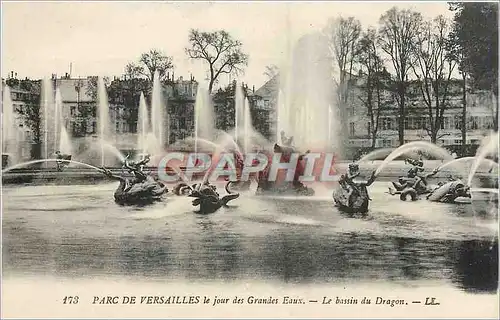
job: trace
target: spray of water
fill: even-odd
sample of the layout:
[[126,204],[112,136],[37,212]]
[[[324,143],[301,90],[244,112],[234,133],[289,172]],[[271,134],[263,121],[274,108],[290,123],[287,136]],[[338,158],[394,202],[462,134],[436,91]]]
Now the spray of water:
[[41,108],[42,112],[42,121],[43,143],[43,158],[48,159],[50,154],[52,154],[55,150],[56,145],[51,143],[54,136],[55,126],[54,117],[55,119],[55,108],[53,86],[52,79],[44,78],[42,82]]
[[[8,172],[12,170],[17,169],[34,164],[41,163],[43,163],[56,162],[60,160],[56,159],[42,159],[40,160],[36,160],[20,163],[2,170],[2,174],[8,173]],[[101,169],[92,165],[72,160],[66,160],[65,162],[73,164],[79,165],[97,170],[101,171]]]
[[239,156],[243,157],[242,153],[240,148],[234,139],[233,136],[228,133],[223,131],[219,131],[219,135],[217,140],[217,144],[221,146],[226,150],[232,150],[238,154]]
[[147,153],[147,136],[149,132],[149,120],[147,106],[143,92],[141,92],[139,105],[138,116],[138,143],[139,149],[143,153]]
[[100,140],[101,148],[102,152],[108,151],[116,157],[122,162],[125,160],[125,157],[116,147],[102,139]]
[[58,148],[58,150],[62,152],[62,150],[60,150],[60,131],[59,131],[62,124],[62,118],[63,120],[62,111],[62,98],[61,93],[59,88],[57,88],[56,91],[55,97],[55,101],[54,105],[55,107],[54,126],[55,130],[54,131],[54,140],[57,144]]
[[195,130],[194,135],[195,139],[195,153],[199,151],[197,145],[198,139],[205,139],[211,141],[213,140],[215,131],[214,113],[213,108],[208,90],[203,85],[199,84],[198,86],[194,113],[195,111]]
[[[498,150],[499,136],[498,132],[494,132],[483,139],[481,144],[476,153],[475,160],[472,166],[468,177],[467,184],[469,186],[471,186],[472,180],[481,163],[487,156],[494,155],[498,155]],[[498,163],[497,166],[498,168]]]
[[434,144],[428,142],[422,141],[415,141],[403,145],[399,147],[389,154],[384,160],[378,168],[376,169],[375,176],[378,176],[381,171],[392,161],[398,157],[409,152],[412,152],[420,150],[432,155],[438,158],[446,160],[453,160],[453,158],[446,149],[440,147]]
[[248,98],[245,98],[244,109],[244,149],[245,153],[249,153],[251,150],[251,144],[253,136],[253,130],[254,132],[252,121],[250,109],[250,104]]
[[[109,139],[112,135],[111,136],[109,113],[109,104],[105,85],[103,77],[98,77],[98,105],[99,115],[98,113],[99,119],[99,135],[100,139]],[[105,164],[105,153],[104,151],[105,145],[101,143],[101,165],[104,166]]]
[[392,148],[384,148],[382,149],[378,149],[371,152],[367,154],[358,160],[358,163],[376,160],[379,160],[380,158],[384,158],[388,156],[394,149]]
[[56,144],[56,149],[62,153],[71,155],[73,152],[73,148],[70,136],[68,134],[63,121],[64,117],[63,112],[63,105],[61,93],[59,88],[56,88],[55,103],[54,129],[55,127],[54,134],[54,140]]
[[[468,163],[470,168],[470,163],[477,159],[474,157],[464,157],[462,158],[454,159],[454,160],[447,162],[444,164],[438,167],[437,170],[442,170],[449,167],[456,168],[458,167],[459,170],[465,172],[467,171]],[[499,165],[497,163],[489,159],[482,159],[482,162],[487,164],[488,169],[488,171]]]
[[300,38],[295,47],[292,54],[291,63],[287,64],[289,70],[280,71],[280,89],[278,101],[277,138],[279,142],[279,131],[284,130],[287,136],[293,136],[296,147],[305,150],[313,148],[315,149],[328,150],[332,148],[340,148],[338,136],[341,132],[335,132],[335,128],[339,128],[335,113],[331,112],[331,103],[335,95],[334,85],[331,77],[333,68],[329,54],[328,42],[321,33],[312,33]]
[[69,135],[66,130],[66,128],[62,125],[61,124],[60,133],[60,141],[58,150],[62,152],[60,153],[72,155],[73,151],[73,149],[70,136]]
[[188,187],[192,189],[190,182],[185,176],[183,171],[178,167],[174,165],[170,165],[169,167],[173,170]]
[[165,142],[168,141],[168,136],[164,133],[168,133],[169,128],[166,124],[166,118],[167,112],[163,97],[163,88],[160,80],[158,70],[154,74],[152,94],[151,111],[151,122],[152,132],[156,139],[157,145],[153,153],[159,153],[163,151],[165,146]]
[[234,139],[238,142],[241,134],[241,131],[245,131],[244,130],[245,98],[244,89],[241,85],[237,84],[235,90],[235,128],[234,126],[235,135]]

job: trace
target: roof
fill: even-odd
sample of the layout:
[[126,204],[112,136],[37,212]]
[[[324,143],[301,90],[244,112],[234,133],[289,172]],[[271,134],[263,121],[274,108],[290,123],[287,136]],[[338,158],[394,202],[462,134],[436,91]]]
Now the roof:
[[254,95],[260,96],[263,97],[269,97],[274,96],[279,89],[279,77],[280,76],[276,75],[268,81],[261,87],[255,91]]

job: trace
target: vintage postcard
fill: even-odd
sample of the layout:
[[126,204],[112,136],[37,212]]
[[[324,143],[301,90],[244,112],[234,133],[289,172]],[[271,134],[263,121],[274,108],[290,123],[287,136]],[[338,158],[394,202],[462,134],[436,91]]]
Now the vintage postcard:
[[498,318],[498,184],[498,2],[234,2],[2,1],[2,232],[2,318],[281,318]]

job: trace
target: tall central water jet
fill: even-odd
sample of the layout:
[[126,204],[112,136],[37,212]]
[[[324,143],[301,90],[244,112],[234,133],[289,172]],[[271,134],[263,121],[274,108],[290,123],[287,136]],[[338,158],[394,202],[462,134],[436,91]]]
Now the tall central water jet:
[[499,132],[494,132],[484,138],[476,153],[475,160],[472,166],[468,177],[467,184],[469,186],[471,186],[473,178],[481,163],[486,157],[490,156],[494,156],[498,157]]
[[55,108],[53,86],[52,79],[44,78],[42,82],[41,106],[42,112],[42,126],[41,124],[43,135],[43,151],[42,155],[44,159],[48,159],[50,154],[52,154],[57,150],[53,150],[56,148],[56,140],[54,140],[55,136]]
[[147,106],[145,98],[143,92],[141,92],[139,104],[138,115],[137,131],[138,137],[138,145],[139,149],[143,154],[147,152],[147,136],[149,132],[149,120]]
[[101,166],[105,166],[105,152],[106,138],[112,137],[112,133],[110,128],[109,105],[108,98],[104,81],[103,77],[98,77],[98,115],[99,131],[99,135],[101,147]]
[[278,98],[277,138],[280,130],[284,130],[287,136],[293,136],[296,146],[302,149],[330,150],[332,147],[338,149],[341,145],[341,139],[334,140],[335,133],[339,131],[338,119],[335,117],[335,113],[331,112],[331,106],[335,96],[334,84],[331,75],[333,74],[327,39],[320,33],[315,33],[304,36],[300,39],[294,49],[290,69],[280,73],[280,83],[281,91]]
[[249,153],[250,151],[253,132],[253,127],[250,109],[250,104],[248,98],[245,98],[244,105],[244,149],[245,153]]
[[235,136],[234,138],[236,142],[238,142],[240,138],[241,132],[239,132],[243,129],[244,125],[244,109],[245,99],[244,88],[238,84],[236,82],[235,87],[235,98],[234,96],[235,102],[235,125],[234,129],[235,133],[234,132]]
[[165,147],[165,142],[169,142],[168,134],[169,130],[166,119],[166,114],[168,117],[168,112],[167,112],[163,97],[163,89],[160,80],[158,70],[154,74],[152,94],[151,111],[151,121],[152,133],[155,138],[156,142],[156,146],[154,152],[159,153],[163,151]]
[[196,98],[194,114],[195,122],[195,128],[194,132],[195,142],[195,152],[198,152],[198,143],[197,141],[199,138],[208,140],[212,142],[214,138],[215,124],[214,120],[215,120],[213,108],[211,101],[210,95],[207,89],[200,84],[198,86]]
[[55,101],[54,106],[55,104],[54,130],[54,134],[56,149],[62,153],[71,155],[73,151],[72,148],[71,140],[65,126],[63,113],[62,106],[63,105],[61,93],[59,88],[56,89]]
[[[59,88],[56,89],[56,90],[54,106],[55,106],[55,110],[54,125],[55,128],[54,133],[54,140],[56,143],[60,141],[60,133],[59,128],[60,128],[63,117],[62,116],[62,98],[61,93]],[[63,151],[59,149],[59,151],[61,151],[62,152]]]

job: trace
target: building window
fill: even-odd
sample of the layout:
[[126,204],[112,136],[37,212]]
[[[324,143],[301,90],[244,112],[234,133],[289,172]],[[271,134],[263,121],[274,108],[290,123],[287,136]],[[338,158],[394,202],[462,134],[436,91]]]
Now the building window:
[[353,136],[355,135],[355,124],[351,122],[350,124],[349,131],[350,135]]
[[73,136],[76,137],[78,136],[78,129],[76,124],[73,120],[72,122],[71,120],[70,125],[72,133]]
[[420,129],[424,126],[423,125],[421,122],[421,118],[413,118],[415,119],[411,119],[413,120],[413,124],[412,129]]
[[473,130],[477,130],[478,128],[478,117],[477,117],[474,116],[470,118],[468,125],[469,129]]
[[384,139],[380,142],[382,142],[382,147],[387,148],[387,147],[391,147],[392,145],[392,141],[390,140]]
[[393,122],[391,118],[381,118],[381,123],[380,123],[382,131],[383,130],[392,130],[392,122]]
[[180,118],[179,119],[179,129],[189,129],[186,126],[186,118],[182,117]]
[[76,108],[75,106],[71,106],[70,109],[70,114],[71,116],[75,116],[76,112]]
[[172,118],[171,120],[171,124],[173,129],[180,129],[179,123],[179,119],[177,118]]
[[444,117],[443,120],[443,129],[448,130],[452,129],[452,122],[453,118],[449,117]]
[[129,124],[129,132],[133,133],[137,133],[138,132],[137,127],[138,129],[138,123],[139,122],[135,121],[134,122]]
[[462,121],[460,120],[462,120],[461,117],[456,117],[455,120],[454,126],[456,130],[461,130],[462,125],[461,124]]
[[85,114],[86,108],[84,105],[79,105],[78,108],[78,113],[81,114]]
[[348,112],[349,117],[354,117],[355,114],[354,109],[355,108],[350,108],[349,107]]
[[120,122],[115,122],[115,131],[116,133],[120,133]]

